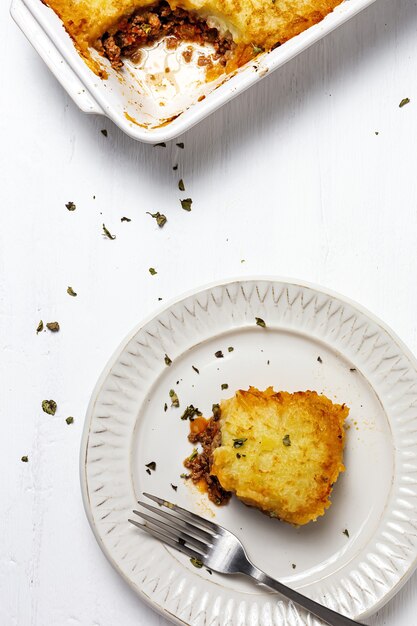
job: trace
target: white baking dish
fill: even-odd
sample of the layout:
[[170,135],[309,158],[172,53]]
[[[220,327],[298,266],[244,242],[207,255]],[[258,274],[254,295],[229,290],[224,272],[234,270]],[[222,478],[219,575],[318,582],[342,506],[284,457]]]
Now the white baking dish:
[[121,74],[108,68],[109,78],[103,81],[91,71],[79,55],[57,16],[39,0],[12,0],[11,15],[59,81],[80,108],[84,112],[106,115],[127,134],[137,140],[152,143],[170,140],[182,133],[272,71],[276,69],[373,2],[375,0],[346,0],[322,21],[269,53],[262,54],[231,77],[211,83],[205,82],[203,70],[195,64],[182,62],[181,48],[170,54],[168,61],[171,70],[169,74],[164,73],[167,61],[167,54],[163,44],[156,46],[145,54],[143,63],[139,66],[128,63]]

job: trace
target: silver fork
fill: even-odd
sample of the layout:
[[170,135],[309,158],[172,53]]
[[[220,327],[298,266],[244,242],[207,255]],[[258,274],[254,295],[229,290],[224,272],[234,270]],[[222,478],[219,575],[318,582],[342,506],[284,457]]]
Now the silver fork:
[[144,520],[143,524],[129,518],[131,523],[156,538],[191,558],[197,567],[205,566],[211,570],[225,574],[244,574],[263,584],[268,586],[331,626],[365,626],[308,598],[267,575],[250,561],[242,544],[236,536],[226,529],[187,510],[151,494],[145,493],[143,495],[158,504],[159,508],[153,506],[145,502],[139,501],[139,505],[153,514],[152,516],[142,511],[132,511]]

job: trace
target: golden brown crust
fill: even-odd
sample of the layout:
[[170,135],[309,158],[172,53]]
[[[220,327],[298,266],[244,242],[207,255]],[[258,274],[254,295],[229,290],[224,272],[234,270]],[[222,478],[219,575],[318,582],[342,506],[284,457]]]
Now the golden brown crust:
[[296,525],[303,525],[322,515],[331,504],[330,497],[333,485],[343,469],[344,422],[350,410],[344,405],[333,404],[328,398],[313,391],[292,393],[274,391],[271,387],[262,392],[251,386],[248,391],[239,390],[234,397],[221,403],[221,423],[222,445],[214,450],[211,474],[217,477],[223,488],[234,493],[246,504],[257,507],[271,515]]
[[[217,23],[225,30],[229,30],[236,44],[254,46],[256,50],[260,49],[269,50],[295,36],[322,19],[343,0],[274,0],[209,0],[169,0],[171,7],[179,7],[192,11]],[[113,28],[123,17],[131,15],[135,10],[155,5],[155,0],[45,0],[48,5],[58,14],[78,48],[93,70],[99,73],[99,65],[91,58],[90,49],[102,35]],[[242,60],[247,61],[246,54]]]

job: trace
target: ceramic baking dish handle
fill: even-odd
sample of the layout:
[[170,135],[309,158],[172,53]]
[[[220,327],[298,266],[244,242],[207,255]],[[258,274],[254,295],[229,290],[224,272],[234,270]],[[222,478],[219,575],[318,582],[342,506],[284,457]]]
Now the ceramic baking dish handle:
[[13,0],[10,11],[12,17],[57,79],[79,108],[86,113],[91,113],[104,114],[101,108],[86,90],[84,86],[54,45],[50,40],[40,25],[21,0]]

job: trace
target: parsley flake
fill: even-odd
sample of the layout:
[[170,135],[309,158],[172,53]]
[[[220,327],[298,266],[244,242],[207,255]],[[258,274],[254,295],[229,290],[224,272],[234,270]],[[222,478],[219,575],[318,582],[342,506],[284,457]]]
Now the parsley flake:
[[103,136],[107,138],[108,137],[108,133],[107,129],[103,129],[100,131]]
[[323,363],[322,359],[319,355],[317,358],[317,360],[320,364]]
[[190,561],[194,567],[198,568],[202,568],[203,566],[203,562],[200,560],[194,557],[190,558]]
[[156,268],[150,267],[148,271],[149,271],[149,273],[153,276],[157,274],[157,271],[154,269]]
[[191,198],[188,198],[180,200],[182,208],[183,209],[189,212],[190,211],[191,211],[192,200]]
[[266,324],[264,320],[262,318],[256,317],[255,318],[256,324],[261,327],[264,328],[266,328]]
[[213,404],[212,407],[213,417],[216,422],[220,417],[221,412],[220,405],[218,404]]
[[188,458],[187,461],[190,462],[194,460],[197,456],[198,455],[198,451],[197,448],[194,448],[193,452],[191,454]]
[[180,143],[176,143],[176,146],[180,148],[180,149],[184,149],[184,143],[182,142],[178,142]]
[[74,202],[71,201],[65,204],[65,205],[68,211],[72,211],[76,210],[76,206]]
[[185,410],[182,416],[181,415],[181,420],[185,420],[190,419],[188,420],[193,421],[194,417],[197,416],[201,416],[202,412],[196,407],[194,407],[191,403]]
[[347,536],[348,538],[350,537],[348,529],[345,529],[343,532],[343,534]]
[[170,358],[167,354],[165,354],[164,361],[167,366],[170,366],[172,364],[172,360]]
[[131,218],[125,217],[127,216],[123,216],[121,219],[121,222],[131,222]]
[[52,332],[58,332],[60,329],[59,323],[57,322],[50,322],[46,324],[46,327]]
[[67,291],[68,295],[73,296],[71,297],[76,297],[77,295],[77,294],[70,285],[69,287],[68,285]]
[[44,327],[43,320],[40,320],[36,329],[36,332],[37,334],[42,331]]
[[111,240],[117,239],[116,238],[116,236],[111,234],[109,230],[107,228],[103,222],[102,227],[103,231],[103,235]]
[[52,400],[43,400],[42,403],[42,410],[46,413],[50,415],[55,415],[57,408],[57,404],[54,400],[50,399]]
[[171,399],[171,406],[178,408],[180,405],[179,399],[176,393],[172,388],[169,392],[169,395]]
[[247,440],[247,438],[235,438],[237,439],[233,439],[233,446],[234,448],[238,448],[242,447]]
[[145,213],[151,216],[151,217],[155,219],[159,227],[162,228],[165,224],[167,221],[167,219],[165,215],[159,212],[153,213],[147,212]]
[[198,374],[200,373],[198,368],[193,365],[192,364],[192,369]]
[[399,108],[401,108],[410,103],[410,98],[406,97],[408,98],[403,98],[400,103],[399,106]]
[[220,350],[219,350],[215,352],[215,357],[218,358],[224,358],[223,352]]
[[233,352],[234,351],[234,347],[230,346],[228,348],[228,352]]
[[27,461],[29,460],[27,455],[25,455],[21,457],[21,461],[25,463],[29,462]]
[[290,434],[286,434],[283,439],[282,441],[284,446],[291,446]]
[[65,419],[67,420],[65,420],[68,425],[70,425],[74,423],[74,417],[70,416]]
[[153,461],[145,465],[145,467],[153,471],[157,470],[156,469],[156,462]]
[[178,487],[178,486],[171,483],[171,486],[174,491],[177,491]]
[[224,383],[225,384],[221,384],[221,389],[223,390],[227,390],[229,386],[228,384]]
[[178,187],[180,191],[185,191],[185,187],[183,179],[180,179],[178,183]]
[[164,148],[166,147],[166,143],[164,142],[160,142],[156,144],[155,143],[153,147],[164,147]]

